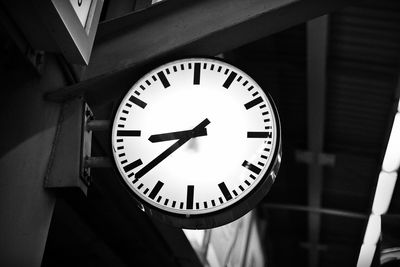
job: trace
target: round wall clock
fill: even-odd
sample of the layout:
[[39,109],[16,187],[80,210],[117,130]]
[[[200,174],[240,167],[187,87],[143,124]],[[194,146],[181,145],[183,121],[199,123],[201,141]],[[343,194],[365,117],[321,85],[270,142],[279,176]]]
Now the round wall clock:
[[189,58],[171,62],[161,66],[144,75],[128,92],[122,101],[116,113],[112,130],[112,148],[115,161],[123,182],[142,209],[152,216],[177,227],[196,229],[211,228],[233,221],[251,210],[267,193],[275,178],[280,165],[281,149],[280,124],[276,108],[272,100],[251,77],[239,69],[220,60],[205,58]]

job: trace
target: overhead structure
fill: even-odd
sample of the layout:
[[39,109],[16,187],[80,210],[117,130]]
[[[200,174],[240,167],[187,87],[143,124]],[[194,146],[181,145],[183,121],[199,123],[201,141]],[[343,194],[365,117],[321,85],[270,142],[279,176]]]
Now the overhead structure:
[[[341,7],[357,2],[356,0],[348,1],[341,0],[337,1],[331,0],[322,2],[317,0],[277,0],[266,2],[262,0],[247,1],[235,0],[228,3],[216,0],[196,1],[178,0],[162,2],[153,7],[138,13],[133,13],[111,20],[100,23],[89,66],[78,73],[82,82],[61,89],[48,95],[48,100],[61,101],[78,95],[87,94],[92,98],[100,101],[119,96],[130,87],[131,81],[140,76],[135,72],[146,67],[153,66],[155,62],[161,62],[171,58],[192,55],[214,56],[222,52],[228,51],[292,26],[333,11]],[[97,98],[101,93],[105,97],[101,99]]]

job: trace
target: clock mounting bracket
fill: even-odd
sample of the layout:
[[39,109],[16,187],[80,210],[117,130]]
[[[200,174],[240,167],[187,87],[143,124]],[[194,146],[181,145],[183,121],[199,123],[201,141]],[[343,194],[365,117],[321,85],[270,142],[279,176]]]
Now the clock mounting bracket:
[[91,157],[91,151],[93,136],[93,131],[107,131],[110,126],[110,121],[94,120],[94,114],[83,98],[76,98],[63,103],[62,105],[57,125],[50,157],[48,164],[44,181],[44,187],[48,189],[60,190],[72,189],[80,191],[86,195],[88,186],[90,186],[92,180],[91,173],[91,168],[106,168],[112,166],[110,158],[104,157]]

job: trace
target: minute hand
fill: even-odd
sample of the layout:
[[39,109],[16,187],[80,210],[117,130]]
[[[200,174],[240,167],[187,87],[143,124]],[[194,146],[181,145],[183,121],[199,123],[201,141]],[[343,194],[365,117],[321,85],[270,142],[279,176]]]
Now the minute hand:
[[201,129],[207,126],[210,122],[208,119],[206,119],[202,121],[202,122],[192,129],[188,135],[181,138],[167,149],[158,156],[155,158],[135,174],[135,179],[139,179],[161,162],[165,159],[180,147],[194,137],[195,133],[199,131]]

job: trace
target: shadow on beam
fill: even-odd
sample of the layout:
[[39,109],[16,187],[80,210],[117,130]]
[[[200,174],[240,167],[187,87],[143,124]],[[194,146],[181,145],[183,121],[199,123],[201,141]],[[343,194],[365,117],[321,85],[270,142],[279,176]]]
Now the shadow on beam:
[[227,2],[217,0],[195,1],[166,1],[141,12],[132,13],[126,16],[99,24],[98,32],[99,36],[94,46],[90,63],[82,75],[82,82],[61,89],[47,95],[47,100],[60,101],[88,93],[97,103],[106,101],[111,98],[115,98],[130,87],[138,76],[137,70],[147,70],[156,64],[174,58],[194,55],[211,56],[231,50],[269,35],[359,1],[355,0],[347,1],[341,0],[337,1],[331,0],[324,1],[312,0],[273,0],[269,1],[259,0],[248,1],[236,0]]

